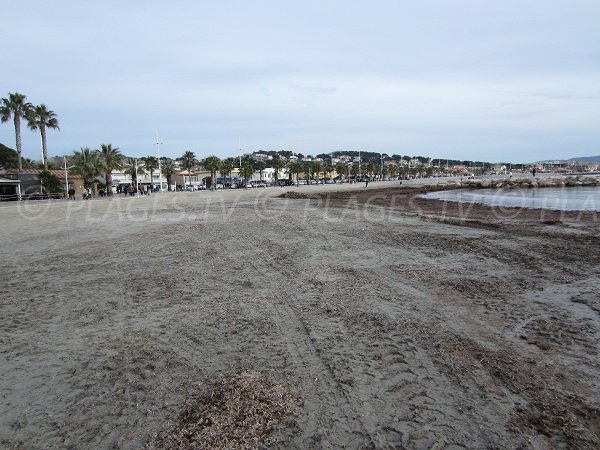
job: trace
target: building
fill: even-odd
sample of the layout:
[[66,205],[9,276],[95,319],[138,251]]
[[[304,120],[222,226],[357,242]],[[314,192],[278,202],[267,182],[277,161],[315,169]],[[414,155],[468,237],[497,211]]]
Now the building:
[[[23,169],[20,171],[17,169],[6,169],[0,172],[0,176],[7,179],[19,182],[21,196],[25,196],[32,194],[46,193],[42,183],[42,169]],[[62,169],[51,169],[47,171],[57,177],[62,185],[63,194],[66,194],[69,189],[74,189],[78,191],[83,188],[84,181],[81,175],[71,174]]]
[[[134,184],[131,175],[127,173],[123,170],[113,170],[111,173],[113,188],[121,187]],[[148,172],[138,173],[138,185],[153,185],[157,188],[160,184],[160,175],[157,169],[152,175]],[[166,177],[162,176],[162,189],[167,190]],[[104,177],[102,177],[102,182],[104,182]]]
[[255,153],[251,155],[251,158],[256,161],[260,161],[265,162],[271,159],[272,159],[272,157],[266,154],[260,153]]
[[0,201],[9,201],[20,200],[21,198],[20,181],[2,177],[0,177]]
[[211,173],[203,169],[198,169],[194,170],[182,170],[176,173],[173,177],[173,181],[175,185],[180,187],[187,186],[192,186],[197,187],[201,185],[206,185],[205,179],[210,177]]

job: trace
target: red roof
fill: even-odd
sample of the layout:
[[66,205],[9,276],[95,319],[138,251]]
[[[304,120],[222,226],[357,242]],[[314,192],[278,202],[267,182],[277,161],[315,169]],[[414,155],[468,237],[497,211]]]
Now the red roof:
[[[60,179],[65,179],[65,169],[49,169],[50,174],[51,173]],[[44,171],[41,169],[22,169],[20,172],[22,174],[28,174],[39,175]],[[18,169],[5,169],[5,170],[0,172],[0,173],[11,174],[15,174],[20,173]],[[69,173],[68,176],[74,178],[81,178],[81,175],[73,174]]]

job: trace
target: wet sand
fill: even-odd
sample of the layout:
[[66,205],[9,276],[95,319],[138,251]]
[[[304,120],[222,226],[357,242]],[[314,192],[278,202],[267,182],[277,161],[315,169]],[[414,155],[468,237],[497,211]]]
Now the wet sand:
[[[264,413],[251,405],[273,401],[265,392],[278,392],[278,399],[289,400],[279,416],[271,418],[259,440],[245,445],[275,448],[408,448],[412,449],[505,448],[598,448],[600,444],[600,235],[597,215],[454,204],[418,198],[420,190],[373,182],[367,191],[362,185],[162,194],[148,197],[0,206],[0,250],[5,266],[0,275],[0,448],[157,448],[170,434],[182,432],[182,411],[190,415],[190,398],[204,419],[201,431],[227,439],[238,431],[213,419],[231,413],[242,427]],[[213,403],[207,389],[228,389],[227,380],[242,380],[235,385],[245,409],[230,412],[227,402]]]

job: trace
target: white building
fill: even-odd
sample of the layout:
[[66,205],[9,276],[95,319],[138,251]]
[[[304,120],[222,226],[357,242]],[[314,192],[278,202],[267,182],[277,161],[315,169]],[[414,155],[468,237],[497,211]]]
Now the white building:
[[272,159],[272,157],[266,154],[258,153],[256,153],[251,155],[251,158],[256,161],[260,161],[265,162],[271,159]]

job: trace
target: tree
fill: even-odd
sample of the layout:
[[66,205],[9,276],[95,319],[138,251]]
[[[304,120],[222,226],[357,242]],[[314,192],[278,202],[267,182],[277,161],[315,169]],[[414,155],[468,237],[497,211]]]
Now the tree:
[[[136,187],[138,178],[139,175],[143,175],[145,173],[143,168],[140,164],[136,164],[136,158],[128,158],[128,166],[125,168],[124,173],[132,178],[132,183],[134,188]],[[135,169],[137,165],[137,170]]]
[[[196,162],[196,157],[193,151],[186,151],[182,156],[182,166],[187,170],[188,174],[190,177],[191,169],[195,166]],[[185,174],[184,177],[184,187],[183,185],[184,190],[186,189],[185,182]]]
[[248,183],[254,172],[254,168],[251,160],[247,159],[242,160],[242,164],[240,169],[240,173],[244,180],[244,187],[247,188]]
[[262,183],[263,177],[263,172],[266,167],[266,163],[262,161],[255,161],[254,164],[254,170],[258,171],[260,175],[260,180]]
[[368,162],[366,167],[366,171],[370,179],[371,178],[373,177],[373,172],[375,171],[376,167],[374,163],[370,162]]
[[46,192],[53,193],[63,193],[63,186],[61,182],[57,176],[46,170],[41,172],[41,184],[45,187]]
[[29,158],[21,158],[22,166],[24,169],[31,168],[35,168],[36,166],[36,162]]
[[211,174],[211,190],[216,190],[216,172],[220,169],[221,165],[221,160],[217,156],[211,155],[205,159],[203,164],[205,169],[209,170]]
[[31,103],[24,101],[26,100],[26,96],[16,92],[14,93],[9,93],[8,98],[2,98],[0,101],[0,120],[3,124],[12,118],[14,123],[16,143],[17,159],[17,165],[20,172],[23,168],[21,159],[22,155],[22,149],[20,127],[22,118],[26,118],[29,110],[33,107]]
[[342,163],[338,163],[336,166],[336,171],[340,176],[340,180],[342,183],[344,179],[348,173],[348,167],[346,164]]
[[92,150],[87,147],[83,147],[78,151],[74,151],[72,173],[81,175],[84,180],[84,184],[87,188],[91,186],[95,195],[96,193],[95,178],[101,174],[103,168],[99,150]]
[[316,179],[318,185],[319,179],[319,175],[322,169],[322,165],[321,162],[317,161],[313,161],[311,165],[311,167],[314,177],[316,174]]
[[398,176],[402,179],[406,179],[407,172],[407,168],[405,166],[401,165],[397,167],[397,172]]
[[161,169],[162,175],[166,176],[168,187],[168,191],[171,191],[172,179],[172,177],[176,172],[175,166],[172,160],[166,160],[161,163]]
[[308,184],[310,183],[311,175],[312,162],[308,161],[304,161],[306,162],[301,162],[301,167],[304,172],[304,176],[307,183]]
[[327,164],[326,163],[323,167],[323,171],[325,176],[329,179],[331,179],[331,175],[333,171],[333,167],[331,165]]
[[46,105],[42,104],[31,108],[27,112],[27,119],[29,128],[34,131],[39,129],[41,137],[42,157],[42,162],[44,166],[44,170],[48,170],[47,156],[47,152],[46,129],[53,129],[60,130],[55,112],[47,109]]
[[149,156],[147,157],[143,157],[142,160],[144,164],[144,170],[150,173],[150,183],[153,184],[153,175],[154,171],[158,169],[158,167],[159,163],[157,158],[153,156]]
[[416,173],[415,175],[419,177],[417,178],[423,178],[423,174],[425,170],[425,166],[424,165],[419,163],[416,168]]
[[296,174],[296,184],[299,185],[299,174],[303,169],[303,164],[297,161],[293,161],[289,163],[288,168],[291,174]]
[[285,165],[284,161],[277,155],[277,156],[272,159],[270,165],[271,163],[271,167],[275,169],[274,176],[275,177],[275,181],[278,181],[279,172]]
[[113,195],[112,186],[112,170],[122,170],[123,166],[123,156],[119,150],[119,148],[113,148],[111,144],[101,144],[100,153],[102,165],[102,168],[105,174],[105,179],[108,197]]
[[227,158],[221,162],[220,169],[219,168],[222,177],[225,178],[230,177],[234,166],[234,162],[232,158]]

